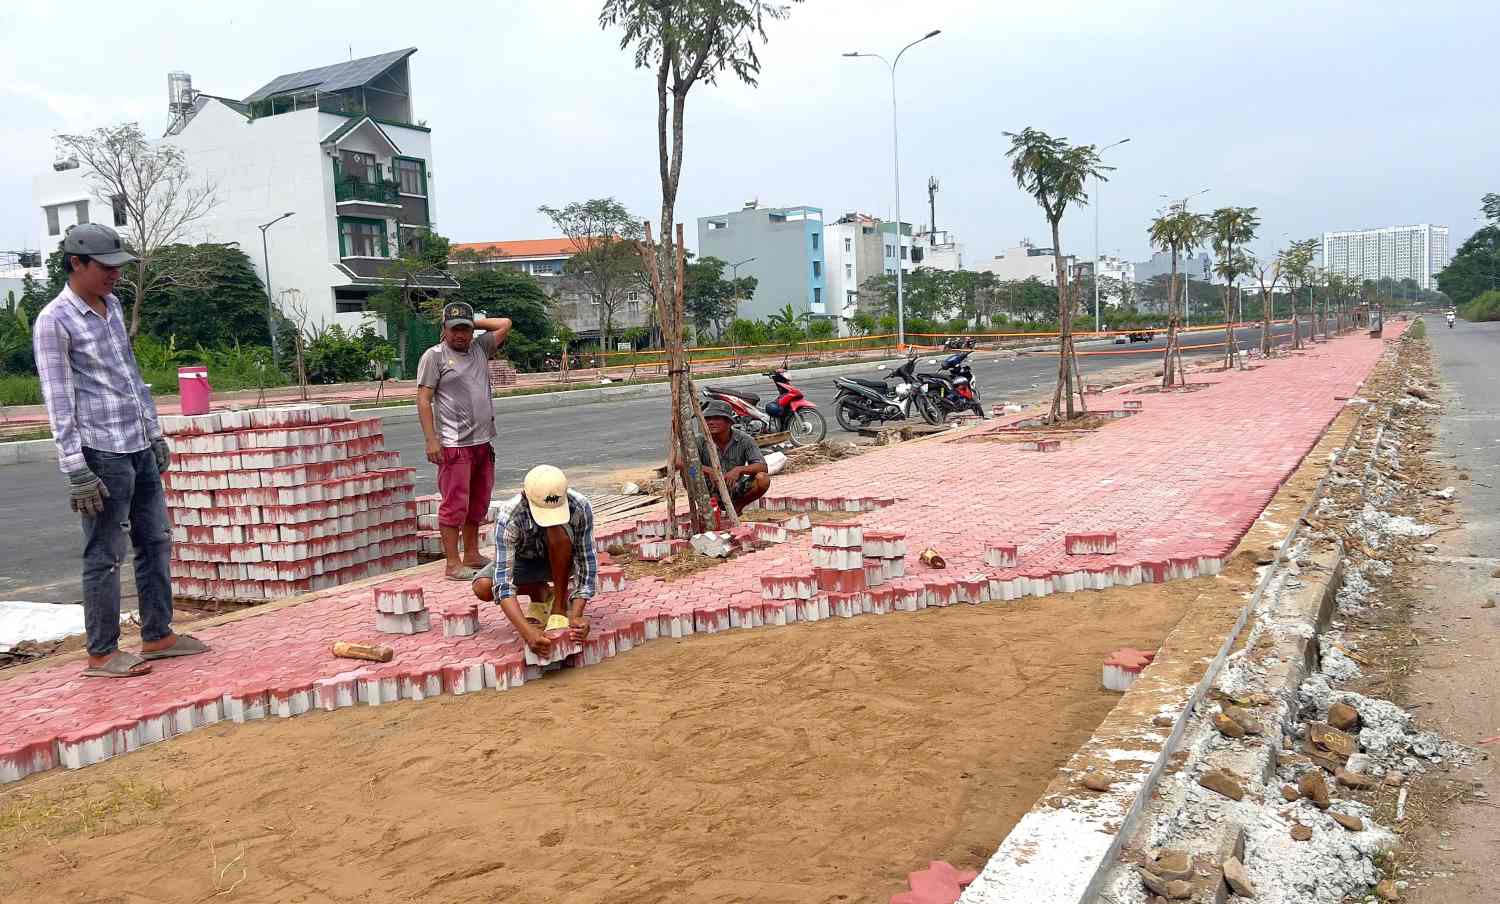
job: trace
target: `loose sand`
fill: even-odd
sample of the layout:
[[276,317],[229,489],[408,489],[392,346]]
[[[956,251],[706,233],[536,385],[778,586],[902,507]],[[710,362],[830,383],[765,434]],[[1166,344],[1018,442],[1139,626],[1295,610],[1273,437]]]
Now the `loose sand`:
[[1120,645],[1154,649],[1213,578],[1195,581],[654,642],[596,667],[559,673],[517,690],[205,729],[77,773],[51,772],[0,792],[0,901],[205,901],[296,902],[809,902],[883,901],[930,858],[977,868],[1119,698],[1099,688],[1101,658]]

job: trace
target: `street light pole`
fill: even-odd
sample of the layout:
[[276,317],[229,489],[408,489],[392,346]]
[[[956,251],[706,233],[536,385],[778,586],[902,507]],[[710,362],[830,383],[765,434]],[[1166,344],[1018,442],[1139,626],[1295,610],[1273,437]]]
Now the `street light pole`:
[[941,33],[941,29],[934,29],[901,49],[893,61],[888,61],[883,55],[859,52],[850,52],[842,55],[853,58],[862,57],[879,59],[888,66],[891,81],[892,117],[893,174],[895,209],[895,252],[897,291],[898,347],[904,347],[904,283],[901,252],[901,225],[899,175],[899,138],[897,114],[896,68],[905,52],[912,47]]
[[[1100,188],[1101,184],[1097,172],[1094,177],[1094,254],[1093,276],[1094,288],[1094,329],[1097,333],[1100,329],[1101,304],[1100,281],[1099,269],[1100,265]],[[1103,152],[1128,142],[1131,138],[1126,138],[1102,148],[1098,153],[1102,156]]]
[[[1190,326],[1189,297],[1188,290],[1190,279],[1184,267],[1184,290],[1182,298],[1184,313],[1184,325]],[[1181,201],[1174,205],[1186,213],[1187,203],[1190,199],[1209,192],[1209,187],[1199,191],[1183,197]],[[1161,197],[1174,200],[1165,195],[1159,195]]]
[[739,266],[757,260],[757,257],[753,256],[738,262],[730,264],[732,271],[732,279],[734,283],[735,317],[738,317],[739,292],[739,288],[737,272]]
[[269,228],[282,220],[294,215],[295,212],[287,212],[269,222],[258,227],[262,234],[263,246],[263,264],[265,272],[265,284],[267,299],[267,320],[273,359],[273,366],[279,369],[279,354],[277,350],[277,342],[274,313],[274,305],[268,254],[267,232]]

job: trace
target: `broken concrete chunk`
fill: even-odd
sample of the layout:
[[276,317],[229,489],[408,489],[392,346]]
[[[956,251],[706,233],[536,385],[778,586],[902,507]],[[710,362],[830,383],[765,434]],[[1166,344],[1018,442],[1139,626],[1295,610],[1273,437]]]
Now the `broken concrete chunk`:
[[1321,748],[1308,739],[1301,746],[1301,752],[1311,761],[1331,773],[1343,767],[1347,757]]
[[1375,787],[1377,783],[1375,779],[1361,772],[1340,769],[1335,774],[1336,780],[1345,787],[1357,790],[1366,790]]
[[1087,773],[1082,780],[1083,786],[1090,790],[1098,792],[1106,792],[1110,790],[1112,786],[1112,782],[1108,779],[1095,773]]
[[1283,799],[1289,802],[1294,802],[1300,799],[1300,792],[1294,787],[1290,785],[1283,785],[1280,790]]
[[1311,770],[1302,774],[1298,779],[1297,788],[1301,795],[1309,800],[1320,809],[1326,810],[1330,805],[1329,791],[1327,784],[1321,772],[1317,770]]
[[1309,827],[1300,823],[1293,823],[1290,829],[1290,835],[1294,840],[1302,842],[1309,841],[1313,835],[1312,829]]
[[1241,800],[1245,794],[1242,780],[1226,770],[1216,769],[1203,775],[1197,782],[1200,786],[1236,801]]
[[1167,883],[1168,899],[1181,900],[1187,899],[1192,896],[1193,890],[1192,886],[1189,882],[1182,880],[1172,880]]
[[1169,714],[1159,714],[1152,719],[1152,724],[1157,727],[1170,728],[1175,724],[1175,718]]
[[1327,723],[1341,732],[1352,732],[1358,729],[1360,722],[1360,716],[1357,710],[1348,704],[1340,702],[1329,706]]
[[1399,900],[1399,892],[1394,880],[1387,878],[1382,880],[1375,886],[1374,893],[1379,899],[1386,902],[1395,902]]
[[1320,748],[1339,755],[1346,758],[1358,751],[1358,742],[1355,737],[1337,729],[1324,722],[1310,722],[1307,727],[1309,739]]
[[1234,720],[1249,735],[1259,735],[1263,731],[1257,719],[1248,711],[1237,706],[1226,706],[1222,708],[1223,714]]
[[1150,870],[1166,881],[1179,880],[1189,880],[1193,878],[1194,872],[1190,855],[1187,851],[1177,850],[1165,850],[1158,854]]
[[1363,831],[1365,827],[1363,821],[1359,817],[1337,812],[1331,812],[1329,815],[1337,822],[1346,829],[1353,832],[1358,832]]
[[1213,718],[1213,724],[1220,734],[1227,738],[1236,739],[1244,738],[1246,730],[1236,721],[1223,713],[1218,713]]
[[1146,888],[1155,894],[1163,897],[1167,897],[1167,881],[1156,875],[1144,867],[1140,867],[1139,870],[1140,877]]
[[1245,865],[1237,858],[1231,857],[1222,862],[1222,872],[1225,883],[1233,893],[1239,896],[1249,898],[1254,898],[1256,893]]

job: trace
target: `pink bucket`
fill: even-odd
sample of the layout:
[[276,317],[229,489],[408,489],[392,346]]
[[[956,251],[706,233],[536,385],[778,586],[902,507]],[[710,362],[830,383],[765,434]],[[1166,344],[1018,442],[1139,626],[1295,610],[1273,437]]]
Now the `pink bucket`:
[[205,365],[179,366],[179,393],[181,413],[185,415],[195,415],[206,414],[210,409],[212,388],[208,380],[207,369]]

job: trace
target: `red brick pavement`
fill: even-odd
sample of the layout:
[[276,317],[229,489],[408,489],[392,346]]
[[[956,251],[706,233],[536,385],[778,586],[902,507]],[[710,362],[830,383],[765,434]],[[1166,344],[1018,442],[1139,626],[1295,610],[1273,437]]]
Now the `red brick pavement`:
[[[1250,372],[1194,375],[1202,391],[1129,394],[1142,410],[1050,452],[1024,451],[1021,445],[967,437],[911,443],[776,480],[776,499],[895,498],[895,503],[860,515],[865,531],[906,535],[905,576],[870,591],[835,595],[834,608],[849,614],[1000,599],[1212,573],[1355,391],[1378,359],[1384,344],[1359,334],[1318,345],[1307,353],[1263,363]],[[246,719],[515,686],[544,674],[526,663],[519,640],[495,607],[485,606],[477,635],[446,637],[439,629],[404,637],[376,633],[373,593],[369,588],[326,594],[298,605],[196,632],[214,651],[203,656],[157,662],[151,676],[130,680],[84,679],[76,662],[0,679],[0,783],[53,767],[85,765],[218,720]],[[653,638],[828,616],[814,601],[762,600],[761,577],[768,574],[813,575],[810,534],[793,531],[785,543],[744,555],[686,581],[635,580],[620,591],[601,593],[589,609],[594,632],[572,664],[589,665]],[[436,564],[396,578],[391,583],[421,582],[436,625],[445,609],[472,601],[466,584],[443,581]],[[388,665],[335,659],[328,652],[333,640],[389,643],[398,653]],[[1110,532],[1118,538],[1114,555],[1068,555],[1065,535]],[[1013,544],[1019,553],[1014,568],[985,565],[986,549]],[[918,555],[927,546],[939,550],[949,563],[943,572],[919,564]],[[1123,393],[1090,397],[1093,406],[1123,409]]]

